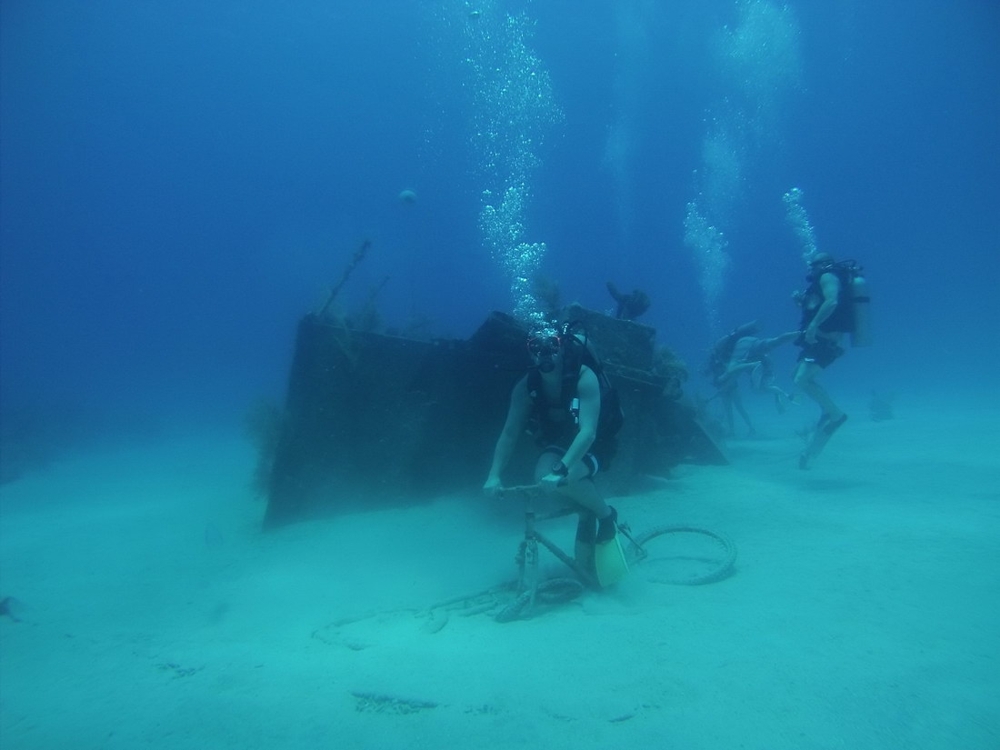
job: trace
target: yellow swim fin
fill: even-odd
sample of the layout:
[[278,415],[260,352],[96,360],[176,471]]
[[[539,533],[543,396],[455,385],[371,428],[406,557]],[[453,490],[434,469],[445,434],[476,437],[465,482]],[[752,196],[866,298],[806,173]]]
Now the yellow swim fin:
[[617,533],[612,539],[596,544],[594,552],[594,563],[599,584],[603,587],[609,587],[623,578],[629,571],[629,567]]

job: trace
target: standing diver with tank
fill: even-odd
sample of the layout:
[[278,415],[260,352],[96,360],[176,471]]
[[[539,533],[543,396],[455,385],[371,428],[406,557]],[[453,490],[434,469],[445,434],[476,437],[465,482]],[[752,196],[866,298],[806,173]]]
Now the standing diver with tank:
[[844,333],[851,333],[852,346],[867,346],[870,342],[868,311],[870,299],[865,280],[858,265],[852,261],[835,262],[830,253],[818,252],[805,258],[811,273],[805,278],[809,285],[805,290],[795,292],[792,297],[802,308],[801,333],[795,344],[801,348],[794,377],[795,385],[820,406],[821,412],[814,435],[799,459],[799,469],[807,469],[811,460],[820,454],[829,439],[847,420],[847,416],[816,380],[817,376],[845,352],[840,343]]

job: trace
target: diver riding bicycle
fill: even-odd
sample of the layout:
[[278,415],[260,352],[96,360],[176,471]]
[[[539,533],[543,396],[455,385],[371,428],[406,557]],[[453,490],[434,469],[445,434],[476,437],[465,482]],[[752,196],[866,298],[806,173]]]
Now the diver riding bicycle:
[[483,488],[487,494],[495,496],[503,492],[501,474],[509,462],[520,436],[530,427],[542,448],[534,470],[535,481],[546,492],[556,494],[571,502],[579,513],[575,542],[575,559],[584,569],[593,571],[602,586],[608,586],[620,579],[628,570],[617,532],[617,511],[605,502],[592,479],[610,460],[614,452],[614,436],[622,423],[621,406],[585,336],[572,322],[557,329],[549,328],[528,337],[528,349],[532,362],[531,368],[513,387],[505,423],[497,441],[489,474]]

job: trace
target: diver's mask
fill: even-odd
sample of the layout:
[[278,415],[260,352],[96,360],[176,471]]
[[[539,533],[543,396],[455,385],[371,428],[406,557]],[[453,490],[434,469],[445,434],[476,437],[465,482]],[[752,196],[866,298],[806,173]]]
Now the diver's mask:
[[555,368],[555,358],[559,352],[561,343],[559,336],[537,336],[529,339],[527,344],[529,353],[532,357],[538,370],[542,373],[551,373]]

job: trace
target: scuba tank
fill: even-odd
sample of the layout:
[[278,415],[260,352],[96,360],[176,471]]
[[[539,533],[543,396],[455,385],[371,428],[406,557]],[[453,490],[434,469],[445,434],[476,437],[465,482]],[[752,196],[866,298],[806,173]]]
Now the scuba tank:
[[851,276],[850,287],[852,308],[854,325],[850,335],[852,347],[859,347],[870,346],[872,342],[870,315],[870,289],[868,283],[862,274],[860,267],[855,267]]
[[803,307],[803,329],[811,322],[822,299],[822,292],[820,282],[822,276],[827,273],[835,274],[839,282],[839,291],[837,305],[834,311],[820,326],[820,330],[827,332],[849,333],[852,347],[864,347],[872,344],[872,338],[870,318],[870,290],[862,268],[854,260],[845,260],[834,263],[832,260],[818,268],[814,266],[810,274],[806,279],[810,286],[804,293],[800,293],[797,300],[800,305],[812,299],[815,306]]

